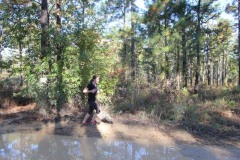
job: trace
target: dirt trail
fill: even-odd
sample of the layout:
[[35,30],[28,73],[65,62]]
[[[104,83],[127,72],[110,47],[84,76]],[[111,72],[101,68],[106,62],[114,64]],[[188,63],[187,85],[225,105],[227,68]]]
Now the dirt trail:
[[172,145],[176,143],[197,144],[205,144],[224,145],[233,145],[240,148],[240,142],[238,138],[230,140],[217,140],[217,142],[215,138],[203,138],[194,136],[186,131],[177,127],[169,125],[163,124],[157,124],[147,117],[143,117],[139,119],[139,115],[137,116],[129,114],[121,115],[115,115],[113,119],[113,124],[104,123],[102,122],[97,125],[93,125],[81,126],[81,120],[84,114],[82,113],[66,114],[60,118],[56,118],[55,116],[44,117],[40,115],[35,110],[35,105],[27,105],[29,106],[18,107],[7,110],[0,110],[0,134],[4,134],[24,131],[25,132],[34,132],[36,131],[51,134],[71,136],[84,137],[97,137],[105,139],[124,139],[135,140],[139,142],[147,140],[150,141],[168,145]]

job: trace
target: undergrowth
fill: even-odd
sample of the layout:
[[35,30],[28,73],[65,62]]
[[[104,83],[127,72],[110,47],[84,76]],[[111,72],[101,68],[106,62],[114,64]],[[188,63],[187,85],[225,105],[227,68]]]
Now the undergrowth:
[[178,124],[182,127],[197,134],[203,134],[210,135],[212,134],[224,136],[231,135],[240,135],[240,121],[239,117],[240,109],[240,103],[239,99],[240,95],[240,88],[238,87],[231,88],[214,86],[208,86],[204,84],[200,84],[197,94],[190,93],[190,89],[185,88],[179,89],[174,89],[170,87],[163,87],[156,84],[148,85],[144,84],[140,85],[132,84],[127,85],[119,85],[114,98],[114,112],[119,113],[129,112],[134,114],[141,111],[145,112],[149,116],[157,118],[160,122],[168,122]]

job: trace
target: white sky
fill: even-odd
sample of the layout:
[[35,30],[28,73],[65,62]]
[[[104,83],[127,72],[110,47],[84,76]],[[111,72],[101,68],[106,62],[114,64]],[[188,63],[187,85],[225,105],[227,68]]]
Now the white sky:
[[[232,0],[218,0],[219,3],[222,10],[224,10],[227,4],[230,3],[230,4],[234,1]],[[224,12],[222,12],[221,17],[224,18],[228,19],[232,21],[234,20],[233,16],[229,14],[227,14]]]

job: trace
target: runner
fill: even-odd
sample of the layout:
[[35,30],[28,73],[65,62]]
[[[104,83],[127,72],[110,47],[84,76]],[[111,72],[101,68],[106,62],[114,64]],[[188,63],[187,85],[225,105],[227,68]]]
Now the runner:
[[100,109],[97,103],[96,102],[96,96],[98,91],[98,87],[97,85],[99,81],[99,77],[95,75],[94,75],[90,81],[91,82],[87,85],[88,86],[84,88],[83,93],[88,93],[88,98],[89,110],[87,114],[85,116],[82,122],[82,125],[86,125],[87,123],[88,118],[92,115],[94,110],[96,110],[96,114],[95,112],[91,121],[91,124],[97,124],[97,123],[96,119],[99,113],[100,113]]

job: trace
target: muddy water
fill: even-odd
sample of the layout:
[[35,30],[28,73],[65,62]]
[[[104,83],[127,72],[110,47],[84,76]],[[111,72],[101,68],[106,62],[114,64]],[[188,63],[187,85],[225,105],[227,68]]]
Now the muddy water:
[[148,141],[140,142],[129,140],[116,140],[85,137],[77,137],[53,135],[42,134],[39,132],[34,133],[15,133],[0,135],[0,159],[3,160],[219,160],[240,160],[240,149],[236,147],[230,146],[226,147],[216,146],[190,145],[184,144],[175,144],[167,146]]

